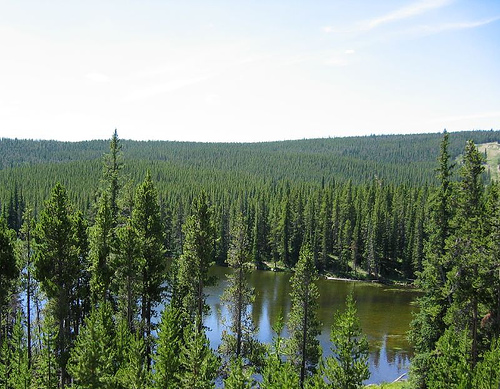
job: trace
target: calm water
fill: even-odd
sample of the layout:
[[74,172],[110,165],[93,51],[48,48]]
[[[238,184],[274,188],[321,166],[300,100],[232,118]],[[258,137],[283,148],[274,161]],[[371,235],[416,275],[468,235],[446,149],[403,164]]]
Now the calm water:
[[[404,288],[388,287],[367,283],[339,281],[321,279],[318,283],[320,295],[319,317],[322,323],[322,330],[320,341],[324,355],[330,354],[329,337],[334,311],[343,310],[346,296],[352,291],[357,302],[357,308],[362,328],[369,341],[371,354],[369,358],[371,377],[366,383],[379,383],[385,381],[392,381],[408,370],[409,360],[412,355],[411,348],[406,339],[406,334],[412,317],[411,313],[415,309],[412,303],[417,296],[416,292]],[[281,310],[286,320],[290,307],[289,295],[290,289],[289,281],[291,274],[266,271],[254,271],[250,276],[250,281],[256,291],[256,300],[252,310],[253,318],[258,327],[258,339],[263,342],[270,343],[273,336],[271,328]],[[212,347],[216,349],[220,343],[220,334],[224,328],[223,319],[225,313],[221,306],[219,298],[226,285],[225,276],[230,270],[223,267],[214,267],[213,272],[219,279],[218,286],[207,288],[208,300],[211,310],[210,315],[205,319],[205,324],[210,330],[208,334]]]

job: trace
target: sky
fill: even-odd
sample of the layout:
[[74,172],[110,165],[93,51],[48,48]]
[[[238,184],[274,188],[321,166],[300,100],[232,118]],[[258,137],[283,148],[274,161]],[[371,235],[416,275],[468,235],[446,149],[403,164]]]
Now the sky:
[[68,140],[109,139],[116,128],[121,139],[220,142],[246,142],[381,134],[434,132],[500,128],[500,0],[494,0],[308,0],[212,0],[208,1],[126,0],[0,1],[0,137]]

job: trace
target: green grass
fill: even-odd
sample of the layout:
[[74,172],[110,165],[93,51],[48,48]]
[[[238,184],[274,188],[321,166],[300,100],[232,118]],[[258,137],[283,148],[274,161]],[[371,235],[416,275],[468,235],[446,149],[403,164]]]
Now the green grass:
[[498,180],[500,174],[499,170],[500,154],[500,145],[496,142],[490,142],[492,143],[477,144],[478,150],[486,156],[486,163],[487,165],[486,170],[489,171],[493,180]]

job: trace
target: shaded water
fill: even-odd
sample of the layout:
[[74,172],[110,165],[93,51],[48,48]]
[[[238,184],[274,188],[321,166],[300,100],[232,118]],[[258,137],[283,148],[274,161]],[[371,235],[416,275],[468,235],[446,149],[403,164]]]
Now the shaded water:
[[[408,370],[412,351],[406,337],[414,308],[412,304],[418,294],[414,291],[399,287],[388,287],[370,283],[339,281],[320,279],[317,284],[320,293],[319,310],[319,318],[322,323],[320,342],[324,355],[330,354],[329,336],[334,312],[344,309],[346,296],[352,291],[357,304],[358,315],[364,333],[367,337],[370,345],[370,353],[369,360],[371,376],[367,383],[379,383],[385,381],[392,381]],[[253,320],[258,327],[258,339],[263,342],[270,343],[273,337],[272,326],[281,311],[286,321],[290,306],[290,273],[284,273],[258,270],[251,273],[250,282],[256,291],[256,299],[252,309]],[[212,348],[216,349],[220,343],[220,335],[225,328],[223,323],[224,311],[220,303],[220,296],[227,285],[225,275],[232,270],[222,267],[214,267],[213,272],[219,280],[218,286],[207,288],[208,300],[211,310],[204,323],[210,330],[208,334]]]

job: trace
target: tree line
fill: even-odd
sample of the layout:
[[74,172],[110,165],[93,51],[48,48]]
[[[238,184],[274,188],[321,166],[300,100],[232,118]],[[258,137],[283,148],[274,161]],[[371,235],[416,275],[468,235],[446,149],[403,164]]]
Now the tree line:
[[[430,217],[426,225],[427,237],[424,250],[425,258],[417,282],[424,293],[418,300],[419,311],[411,324],[410,339],[415,347],[416,354],[412,361],[412,382],[414,387],[421,388],[449,387],[454,388],[497,388],[500,384],[500,270],[500,230],[500,188],[497,181],[485,186],[483,179],[484,158],[471,140],[466,143],[462,164],[458,167],[451,161],[448,149],[449,138],[446,132],[442,141],[437,174],[440,184],[430,198]],[[459,181],[451,181],[452,173],[457,168],[459,172]]]
[[[74,205],[64,185],[57,184],[44,204],[35,212],[19,191],[13,193],[0,227],[0,298],[1,347],[0,380],[8,387],[96,387],[214,387],[216,379],[230,387],[359,387],[367,375],[367,344],[360,332],[352,299],[348,299],[346,312],[337,314],[331,335],[332,356],[322,360],[317,339],[319,328],[316,312],[318,270],[344,274],[377,277],[399,275],[416,280],[424,292],[409,335],[417,353],[412,361],[411,384],[415,387],[497,387],[499,383],[500,285],[499,243],[500,187],[485,177],[483,158],[472,141],[467,142],[460,167],[455,169],[449,150],[449,135],[444,133],[437,167],[438,187],[387,184],[378,179],[362,186],[349,182],[318,186],[278,184],[269,193],[242,190],[234,199],[227,190],[193,190],[186,197],[160,197],[153,168],[135,189],[126,178],[120,140],[115,132],[105,159],[100,186],[90,206],[82,208]],[[291,296],[292,308],[286,322],[289,338],[281,338],[283,322],[277,324],[273,345],[258,344],[250,312],[255,293],[245,281],[251,268],[284,266],[294,270]],[[214,282],[207,269],[218,261],[231,267],[227,289],[221,299],[230,315],[219,352],[210,349],[203,324],[207,310],[205,288]],[[166,302],[159,325],[154,324],[155,307]]]
[[[274,345],[262,345],[255,338],[256,329],[250,314],[254,293],[247,280],[247,273],[255,267],[243,207],[231,225],[228,264],[234,271],[229,274],[228,287],[221,299],[231,313],[220,349],[216,352],[210,349],[203,320],[207,312],[205,288],[214,282],[207,270],[214,264],[217,237],[214,220],[214,209],[203,192],[193,200],[190,214],[183,224],[182,253],[168,264],[164,221],[156,190],[150,172],[129,198],[120,183],[122,165],[119,139],[115,131],[104,165],[103,176],[91,223],[72,204],[64,185],[56,184],[36,219],[28,204],[23,214],[21,227],[17,233],[2,219],[0,223],[1,254],[0,315],[0,383],[7,388],[49,388],[73,386],[79,388],[213,388],[217,378],[228,388],[325,387],[342,383],[358,386],[368,377],[366,340],[361,334],[353,300],[348,298],[346,314],[338,314],[337,323],[332,329],[332,356],[320,361],[319,324],[316,315],[318,292],[314,283],[318,276],[313,254],[307,242],[301,246],[293,278],[292,307],[288,320],[289,339],[281,339],[282,321],[277,325]],[[159,324],[153,321],[159,303],[165,304]],[[347,343],[343,331],[349,336]]]

